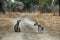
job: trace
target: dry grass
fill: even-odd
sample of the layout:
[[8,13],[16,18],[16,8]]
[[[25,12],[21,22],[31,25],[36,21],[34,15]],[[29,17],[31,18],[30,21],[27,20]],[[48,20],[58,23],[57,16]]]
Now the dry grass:
[[58,16],[53,16],[53,14],[51,13],[47,14],[49,13],[42,13],[44,14],[36,13],[24,13],[14,12],[13,14],[13,12],[9,14],[0,14],[0,26],[10,26],[11,24],[12,23],[8,20],[12,20],[9,18],[17,18],[23,15],[27,15],[31,16],[38,21],[38,22],[43,24],[47,27],[57,31],[60,31],[60,17]]

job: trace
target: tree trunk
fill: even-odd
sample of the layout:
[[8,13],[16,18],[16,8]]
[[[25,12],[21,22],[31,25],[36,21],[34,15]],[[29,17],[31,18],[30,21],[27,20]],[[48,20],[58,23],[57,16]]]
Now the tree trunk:
[[59,17],[60,15],[60,5],[59,7]]
[[[59,4],[59,17],[60,15],[60,2]],[[59,2],[60,0],[57,1]]]

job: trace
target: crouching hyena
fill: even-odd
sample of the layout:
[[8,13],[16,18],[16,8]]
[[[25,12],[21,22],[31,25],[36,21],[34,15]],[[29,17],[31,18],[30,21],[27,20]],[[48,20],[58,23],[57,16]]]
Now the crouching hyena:
[[17,22],[14,27],[14,31],[17,32],[21,32],[19,25],[19,24],[21,20],[17,20]]

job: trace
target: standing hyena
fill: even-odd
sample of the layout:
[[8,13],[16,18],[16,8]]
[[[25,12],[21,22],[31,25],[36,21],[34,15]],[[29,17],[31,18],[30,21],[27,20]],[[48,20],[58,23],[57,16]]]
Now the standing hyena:
[[41,33],[44,29],[43,25],[39,25],[37,21],[34,25],[34,26],[38,26],[38,33]]
[[42,33],[44,29],[45,28],[41,25],[38,25],[38,33]]
[[14,27],[14,31],[17,32],[21,32],[19,25],[19,24],[21,20],[17,20],[17,22]]

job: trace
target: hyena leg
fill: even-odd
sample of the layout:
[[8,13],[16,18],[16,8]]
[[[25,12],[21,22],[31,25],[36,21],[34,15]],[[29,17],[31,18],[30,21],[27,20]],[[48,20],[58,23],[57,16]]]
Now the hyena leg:
[[14,30],[16,32],[18,32],[18,29],[15,25]]
[[43,32],[44,28],[44,27],[42,27],[41,29]]
[[39,33],[41,29],[40,30],[41,26],[42,25],[38,25],[38,33]]
[[15,32],[21,32],[20,28],[16,26],[14,28]]
[[18,28],[18,32],[21,32],[20,28]]

